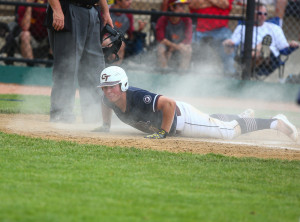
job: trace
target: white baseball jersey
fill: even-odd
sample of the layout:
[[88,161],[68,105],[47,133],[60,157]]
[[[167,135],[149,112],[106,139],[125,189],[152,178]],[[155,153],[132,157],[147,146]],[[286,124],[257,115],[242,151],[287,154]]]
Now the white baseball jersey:
[[[289,47],[289,45],[281,27],[275,24],[268,22],[263,22],[265,23],[261,26],[254,26],[253,33],[252,44],[252,48],[254,49],[256,45],[262,42],[264,36],[269,35],[272,37],[272,42],[270,46],[270,49],[276,57],[280,55],[279,51],[287,47]],[[237,45],[243,44],[245,39],[245,25],[238,25],[234,31],[232,35],[231,40]]]

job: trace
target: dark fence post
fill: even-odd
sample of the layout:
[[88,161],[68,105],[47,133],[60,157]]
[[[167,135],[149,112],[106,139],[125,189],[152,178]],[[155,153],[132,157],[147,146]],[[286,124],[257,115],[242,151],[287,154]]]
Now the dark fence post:
[[246,18],[245,23],[245,34],[244,51],[242,61],[242,68],[243,66],[242,74],[242,78],[243,80],[248,79],[250,79],[251,75],[252,55],[251,57],[252,49],[252,38],[253,34],[254,18],[255,4],[255,0],[247,0]]

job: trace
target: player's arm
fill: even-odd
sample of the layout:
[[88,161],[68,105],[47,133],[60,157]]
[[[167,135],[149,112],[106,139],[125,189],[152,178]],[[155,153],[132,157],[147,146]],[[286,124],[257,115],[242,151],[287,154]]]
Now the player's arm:
[[102,104],[102,112],[103,126],[105,126],[109,128],[110,130],[111,125],[112,111],[113,110],[104,104]]
[[93,132],[108,132],[110,131],[111,123],[112,113],[112,109],[107,106],[103,103],[102,102],[101,110],[102,108],[102,113],[103,125],[93,130]]
[[153,134],[147,136],[144,138],[153,139],[164,139],[170,131],[174,118],[175,111],[176,107],[176,102],[173,100],[169,98],[164,96],[160,96],[158,99],[156,106],[156,108],[157,110],[162,112],[163,117],[162,120],[161,129],[157,132]]
[[162,129],[169,133],[173,122],[176,107],[176,103],[174,100],[164,96],[160,96],[158,99],[157,104],[157,110],[162,112],[163,116],[161,128]]

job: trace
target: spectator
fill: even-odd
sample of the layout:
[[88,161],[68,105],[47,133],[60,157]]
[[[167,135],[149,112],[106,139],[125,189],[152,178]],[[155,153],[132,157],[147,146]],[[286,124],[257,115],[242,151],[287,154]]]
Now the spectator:
[[[126,13],[110,13],[114,26],[114,28],[118,31],[122,32],[123,34],[127,34],[129,40],[133,40],[134,36],[133,34],[134,32],[134,19],[132,14]],[[129,9],[131,6],[132,0],[115,0],[115,4],[111,5],[110,9],[111,8],[118,9]],[[118,65],[122,64],[125,55],[125,51],[126,43],[123,42],[121,47],[118,53],[119,59],[120,60],[114,63],[114,64]],[[142,21],[138,21],[139,27],[137,32],[141,32],[144,28],[146,23]],[[108,44],[111,41],[107,38],[103,43],[104,46]]]
[[[280,53],[289,53],[299,47],[299,45],[296,41],[292,41],[288,43],[286,38],[281,27],[275,24],[269,22],[265,22],[267,17],[267,10],[265,5],[258,3],[256,9],[255,24],[253,32],[252,47],[253,49],[252,56],[254,60],[253,64],[256,68],[256,73],[259,75],[267,75],[274,71],[277,68],[280,61]],[[224,41],[223,45],[227,47],[232,47],[237,46],[241,44],[243,45],[245,33],[245,28],[243,24],[236,27],[231,38]]]
[[[266,5],[274,6],[275,8],[275,17],[271,18],[272,22],[279,25],[281,28],[283,24],[283,20],[285,13],[286,8],[288,4],[288,0],[259,0],[259,3]],[[237,0],[236,3],[240,5],[244,5],[246,1],[244,0]],[[255,1],[258,2],[258,0]]]
[[[230,37],[232,33],[228,26],[228,19],[212,19],[198,18],[197,20],[196,31],[193,36],[193,42],[198,44],[202,41],[207,38],[212,40],[212,44],[216,49],[221,58],[226,75],[231,75],[235,73],[234,62],[234,58],[226,54],[222,46],[222,42],[226,39]],[[232,4],[233,0],[218,0],[220,1],[212,0],[192,0],[189,6],[191,13],[214,15],[228,16],[230,13],[232,8]]]
[[[18,9],[18,23],[22,30],[20,34],[20,50],[23,57],[27,59],[33,59],[34,57],[33,48],[34,40],[36,44],[40,43],[41,45],[45,41],[48,45],[48,36],[47,29],[43,26],[43,22],[45,18],[46,14],[46,8],[40,7],[35,7],[27,6],[29,7],[21,6]],[[27,3],[33,3],[33,2],[42,4],[47,3],[47,0],[26,0]],[[52,54],[49,46],[49,58],[51,54]],[[30,66],[33,66],[32,62],[27,64]]]
[[282,28],[283,22],[283,18],[285,14],[285,10],[288,3],[288,0],[260,0],[260,4],[261,3],[265,5],[274,5],[275,9],[275,17],[271,19]]
[[[185,70],[189,68],[191,57],[192,49],[191,45],[192,37],[192,20],[187,17],[167,16],[163,16],[158,19],[156,27],[156,38],[159,43],[158,48],[158,58],[159,64],[161,68],[168,68],[169,62],[172,55],[175,54],[180,56],[179,61],[179,68]],[[169,10],[176,13],[183,13],[188,4],[188,0],[169,0]]]

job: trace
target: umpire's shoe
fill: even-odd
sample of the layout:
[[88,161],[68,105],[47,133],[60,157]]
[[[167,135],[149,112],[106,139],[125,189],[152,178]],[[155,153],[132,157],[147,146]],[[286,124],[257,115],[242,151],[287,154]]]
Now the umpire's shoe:
[[50,118],[50,122],[59,123],[66,123],[70,124],[74,123],[76,119],[74,115],[51,115]]
[[289,137],[296,142],[298,139],[298,132],[295,126],[290,122],[288,120],[286,116],[282,114],[279,114],[275,116],[271,119],[277,119],[278,121],[276,129],[281,132],[288,136]]

